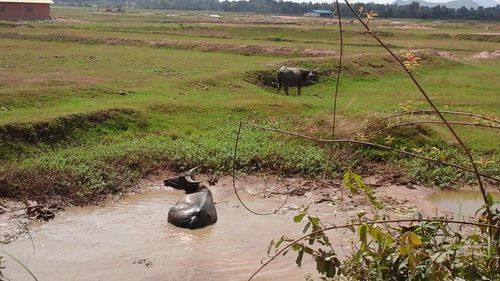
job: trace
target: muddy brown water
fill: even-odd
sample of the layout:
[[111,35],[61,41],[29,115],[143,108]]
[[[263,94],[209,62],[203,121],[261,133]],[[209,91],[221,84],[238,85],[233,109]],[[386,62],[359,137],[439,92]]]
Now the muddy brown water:
[[[21,260],[32,270],[39,280],[93,280],[149,280],[153,281],[202,280],[246,280],[260,265],[262,258],[266,256],[267,247],[270,240],[279,238],[283,234],[296,238],[302,231],[301,225],[293,223],[292,218],[296,211],[284,215],[256,216],[242,208],[228,186],[222,190],[213,190],[219,219],[216,224],[199,230],[189,230],[177,228],[167,223],[168,210],[183,193],[173,190],[160,190],[132,195],[118,202],[101,207],[73,208],[61,213],[53,221],[33,226],[31,232],[36,248],[35,255],[32,250],[31,240],[24,238],[2,247]],[[304,280],[305,271],[313,269],[311,260],[303,269],[298,269],[295,264],[295,255],[287,255],[274,262],[254,280]],[[281,203],[282,197],[264,198],[244,192],[243,196],[253,208],[260,210],[271,210]],[[30,276],[11,260],[7,259],[5,274],[11,281],[30,280]],[[153,264],[149,267],[136,261],[146,259]]]
[[[484,205],[482,194],[478,191],[461,190],[459,191],[441,191],[433,194],[429,196],[429,200],[431,201],[440,208],[450,211],[454,217],[459,219],[471,217],[475,217],[475,212]],[[490,192],[495,200],[500,200],[500,192]],[[496,208],[500,208],[500,203],[497,202],[495,205]]]
[[[146,192],[129,196],[117,202],[101,206],[69,209],[57,215],[53,221],[32,225],[31,232],[36,249],[34,255],[29,238],[23,238],[2,247],[21,260],[33,271],[40,281],[67,280],[75,281],[120,280],[177,281],[246,280],[260,265],[261,260],[265,257],[269,241],[284,235],[291,237],[301,236],[302,224],[295,224],[292,220],[299,207],[317,199],[307,195],[291,197],[279,215],[257,216],[244,209],[236,199],[230,183],[226,180],[211,188],[218,213],[218,223],[199,230],[188,230],[175,227],[167,223],[168,210],[184,194],[179,191],[161,188],[159,182],[153,182]],[[414,199],[413,203],[424,209],[446,209],[454,213],[455,217],[472,215],[482,204],[481,193],[472,191],[438,192],[428,196],[429,190],[404,190],[405,194]],[[304,280],[304,273],[315,271],[313,261],[308,257],[304,257],[304,266],[300,269],[295,266],[295,254],[291,253],[274,262],[253,280]],[[271,211],[282,203],[283,195],[265,196],[259,194],[269,189],[265,182],[247,179],[240,192],[247,204],[257,211]],[[7,259],[5,274],[12,281],[31,280],[29,275],[11,259]],[[343,257],[346,251],[350,251],[348,242],[350,235],[339,231],[329,234],[338,254]],[[332,215],[335,207],[319,203],[318,209],[327,223],[342,223],[347,217]],[[404,187],[391,186],[382,188],[384,192],[394,193]],[[495,198],[500,199],[500,193],[494,193]]]

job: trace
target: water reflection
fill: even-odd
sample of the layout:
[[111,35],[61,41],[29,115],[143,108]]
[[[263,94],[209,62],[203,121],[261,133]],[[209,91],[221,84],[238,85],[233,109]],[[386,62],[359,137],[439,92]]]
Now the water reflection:
[[[453,216],[458,219],[467,218],[475,216],[476,211],[484,205],[483,198],[481,192],[477,191],[470,191],[460,190],[458,191],[440,191],[433,194],[428,198],[433,202],[442,208],[452,212]],[[490,192],[495,200],[500,200],[500,192]],[[497,202],[494,207],[500,208],[500,204]]]
[[[131,196],[117,203],[102,207],[75,208],[62,213],[52,221],[33,227],[32,234],[36,248],[36,255],[32,254],[31,241],[22,239],[3,247],[23,261],[37,276],[41,280],[69,280],[73,281],[118,280],[174,280],[246,280],[260,265],[260,260],[265,256],[268,242],[283,235],[298,236],[301,232],[301,226],[293,223],[291,216],[255,216],[239,207],[232,193],[216,195],[216,201],[229,201],[230,204],[217,204],[219,221],[215,224],[202,229],[190,230],[174,227],[166,222],[169,208],[173,205],[179,196],[177,191],[160,191]],[[304,280],[303,273],[295,265],[293,256],[289,255],[278,260],[259,276],[258,280]],[[10,262],[5,272],[12,281],[27,280],[27,276],[23,269]],[[257,208],[272,209],[281,202],[280,198],[261,199],[254,196],[251,203]],[[151,267],[133,261],[144,259],[154,262]]]

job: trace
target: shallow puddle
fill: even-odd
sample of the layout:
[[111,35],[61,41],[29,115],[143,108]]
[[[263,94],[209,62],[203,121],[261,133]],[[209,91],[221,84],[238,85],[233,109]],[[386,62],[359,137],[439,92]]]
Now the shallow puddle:
[[[260,265],[261,259],[266,256],[267,245],[271,239],[276,239],[285,234],[296,238],[301,232],[301,225],[292,223],[292,214],[285,215],[259,216],[251,214],[239,205],[234,195],[230,191],[214,192],[219,221],[215,224],[200,230],[188,230],[177,228],[167,223],[166,219],[169,209],[182,194],[178,191],[164,190],[133,195],[116,203],[103,207],[77,208],[70,209],[60,214],[53,221],[33,226],[31,233],[37,250],[33,256],[30,239],[21,239],[3,248],[23,261],[35,274],[39,280],[93,280],[111,281],[116,280],[180,281],[185,280],[246,280]],[[255,280],[304,280],[304,272],[295,266],[293,253],[279,259],[259,275]],[[279,205],[281,198],[263,198],[245,193],[244,196],[255,209],[270,210]],[[7,259],[5,274],[11,281],[30,280],[30,276],[11,260]],[[305,269],[312,268],[310,263]],[[144,265],[145,261],[152,266]]]
[[[429,196],[429,199],[439,207],[447,210],[453,213],[454,217],[458,219],[467,218],[471,216],[475,216],[475,212],[484,204],[483,198],[481,192],[477,191],[472,191],[460,190],[458,191],[443,191],[437,192]],[[500,192],[490,192],[496,200],[500,200]],[[495,207],[500,208],[500,204],[497,203]]]

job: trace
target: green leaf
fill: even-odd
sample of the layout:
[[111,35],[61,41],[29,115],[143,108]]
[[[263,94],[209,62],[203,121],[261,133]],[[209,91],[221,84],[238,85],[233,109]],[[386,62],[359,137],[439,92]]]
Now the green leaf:
[[292,245],[292,249],[295,251],[298,251],[302,249],[303,247],[303,245],[299,243],[295,243]]
[[320,227],[320,219],[317,217],[308,217],[309,220],[313,225],[314,226]]
[[422,241],[418,235],[413,232],[408,232],[408,238],[411,246],[414,247],[418,247],[422,245]]
[[400,246],[400,250],[399,251],[402,256],[406,256],[410,253],[410,249],[409,245],[405,244]]
[[299,214],[293,218],[294,222],[297,223],[301,222],[304,217],[306,213],[304,212],[303,212]]
[[312,255],[314,254],[314,252],[312,248],[307,247],[303,247],[305,252],[306,253]]
[[409,268],[413,276],[415,274],[416,270],[417,261],[415,255],[411,252],[409,252],[408,257],[408,262]]
[[492,193],[487,193],[486,200],[486,204],[491,207],[495,202],[495,201],[492,195],[490,194]]
[[271,240],[268,247],[267,252],[268,256],[270,253],[271,249],[274,244],[274,240]]
[[364,250],[366,250],[367,244],[367,226],[365,225],[360,225],[358,228],[360,240],[362,243],[361,248]]
[[283,241],[284,241],[285,237],[283,236],[276,242],[275,247],[276,248],[278,248]]
[[305,226],[303,230],[304,235],[305,234],[310,226],[311,226],[311,222],[308,222]]
[[333,264],[334,259],[329,259],[329,261],[325,260],[325,258],[321,256],[317,256],[315,259],[316,263],[316,267],[318,272],[327,277],[331,278],[335,277],[336,273],[336,269],[337,269],[334,263]]
[[367,212],[363,210],[358,210],[356,214],[357,214],[358,218],[360,218],[360,219],[367,214]]
[[318,257],[315,258],[317,271],[320,273],[325,273],[326,271],[326,262],[323,258],[318,256]]
[[296,263],[298,267],[301,267],[302,260],[303,258],[304,250],[302,247],[302,251],[301,249],[298,254],[296,259]]

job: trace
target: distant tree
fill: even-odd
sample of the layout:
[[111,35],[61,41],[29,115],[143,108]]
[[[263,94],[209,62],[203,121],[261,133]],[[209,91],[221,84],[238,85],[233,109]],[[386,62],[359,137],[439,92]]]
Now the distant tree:
[[455,14],[457,18],[462,19],[467,19],[471,14],[469,10],[466,7],[462,6],[461,8],[457,9]]
[[412,16],[416,16],[417,14],[418,9],[420,5],[419,2],[415,2],[415,1],[413,2],[409,5],[408,6],[409,15]]
[[[102,5],[121,6],[125,3],[138,8],[165,9],[202,10],[224,11],[231,12],[247,12],[281,14],[302,14],[317,9],[335,10],[332,3],[315,3],[309,2],[299,3],[282,0],[242,0],[230,1],[226,0],[222,1],[214,0],[133,0],[129,2],[126,0],[55,0],[57,4],[68,5],[76,5],[80,6],[93,4]],[[381,18],[411,18],[434,19],[462,19],[485,20],[500,20],[500,5],[486,8],[480,7],[476,10],[463,7],[457,9],[453,9],[440,5],[432,7],[421,6],[418,1],[410,3],[412,4],[399,6],[390,4],[360,3],[353,4],[356,10],[361,5],[365,6],[365,11],[375,11]],[[340,4],[340,12],[343,17],[352,18],[352,14],[345,4]]]

